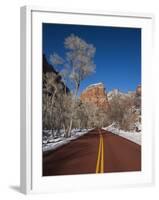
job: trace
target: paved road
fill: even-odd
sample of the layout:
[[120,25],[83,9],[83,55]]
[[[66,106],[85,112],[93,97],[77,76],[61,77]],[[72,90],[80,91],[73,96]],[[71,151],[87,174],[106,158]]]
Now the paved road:
[[119,136],[115,135],[110,132],[100,129],[94,129],[87,134],[63,146],[58,149],[51,151],[43,153],[43,176],[60,175],[82,174],[95,173],[115,172],[136,171],[141,171],[141,146]]

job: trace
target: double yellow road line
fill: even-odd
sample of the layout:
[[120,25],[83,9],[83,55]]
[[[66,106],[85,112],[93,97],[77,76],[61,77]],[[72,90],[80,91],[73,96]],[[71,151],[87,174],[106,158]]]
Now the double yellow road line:
[[103,136],[99,128],[99,133],[100,137],[99,142],[98,154],[96,168],[96,173],[104,173],[104,147]]

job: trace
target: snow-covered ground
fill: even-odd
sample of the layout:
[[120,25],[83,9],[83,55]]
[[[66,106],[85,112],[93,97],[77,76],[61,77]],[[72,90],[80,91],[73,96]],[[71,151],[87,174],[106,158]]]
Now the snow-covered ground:
[[73,129],[71,133],[71,137],[67,138],[64,137],[64,134],[61,134],[61,137],[53,138],[51,136],[51,131],[44,131],[47,132],[48,135],[50,135],[50,137],[46,139],[44,137],[43,140],[43,148],[42,146],[43,152],[45,151],[54,150],[65,144],[69,143],[70,141],[74,140],[83,135],[87,133],[88,133],[88,131],[92,130],[90,129],[83,129],[81,130],[77,129]]
[[130,132],[122,130],[119,130],[121,129],[115,127],[114,124],[109,125],[111,126],[105,127],[103,129],[111,132],[125,138],[138,144],[141,145],[141,139],[142,135],[141,132],[134,132],[136,131]]

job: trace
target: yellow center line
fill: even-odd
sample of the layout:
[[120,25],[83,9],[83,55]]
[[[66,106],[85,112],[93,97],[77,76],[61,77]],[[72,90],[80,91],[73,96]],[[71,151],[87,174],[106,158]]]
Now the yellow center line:
[[102,142],[102,146],[101,159],[101,173],[104,173],[104,148],[103,135],[101,133]]
[[96,169],[96,173],[104,173],[104,149],[103,134],[102,136],[100,129],[99,131],[100,136],[99,143],[98,153],[97,160]]
[[100,160],[101,148],[101,136],[100,134],[99,144],[98,153],[97,160],[96,169],[96,173],[100,172],[99,171]]

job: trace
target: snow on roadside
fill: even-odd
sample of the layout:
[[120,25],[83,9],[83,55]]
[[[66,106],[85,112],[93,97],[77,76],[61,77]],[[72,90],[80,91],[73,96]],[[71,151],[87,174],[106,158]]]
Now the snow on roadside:
[[65,144],[69,143],[69,142],[78,138],[79,137],[84,135],[90,131],[92,129],[83,129],[81,130],[77,129],[73,129],[71,133],[72,134],[71,137],[67,138],[63,137],[65,136],[56,138],[49,139],[49,142],[47,142],[43,141],[43,148],[42,146],[43,152],[45,152],[50,150],[54,150]]
[[110,126],[102,128],[104,130],[110,131],[111,132],[115,134],[125,138],[131,141],[140,145],[141,145],[141,139],[142,135],[141,132],[137,132],[133,131],[135,132],[130,132],[122,130],[121,130],[118,128],[114,127],[114,124],[111,124]]

